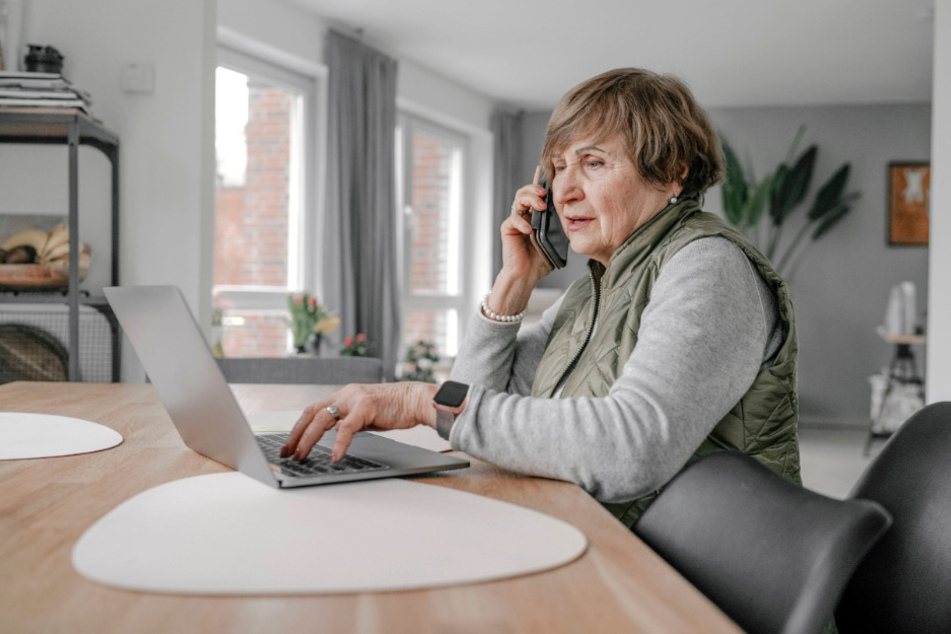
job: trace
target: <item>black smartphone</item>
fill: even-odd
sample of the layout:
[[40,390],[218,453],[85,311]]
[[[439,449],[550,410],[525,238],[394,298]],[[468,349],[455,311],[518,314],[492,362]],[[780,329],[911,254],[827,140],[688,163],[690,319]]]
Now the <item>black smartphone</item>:
[[530,238],[532,243],[546,259],[553,269],[563,268],[566,264],[569,245],[569,241],[563,229],[553,203],[551,190],[545,182],[538,183],[546,189],[546,209],[542,211],[533,210],[531,221],[532,231]]

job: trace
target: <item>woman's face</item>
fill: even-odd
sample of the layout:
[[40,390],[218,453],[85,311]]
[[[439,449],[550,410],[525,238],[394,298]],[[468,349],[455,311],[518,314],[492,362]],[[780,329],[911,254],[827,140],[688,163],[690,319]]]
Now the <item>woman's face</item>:
[[618,135],[607,140],[581,139],[554,156],[552,187],[553,201],[573,250],[607,266],[609,259],[625,240],[638,228],[667,206],[669,198],[677,193],[679,187],[673,184],[661,189],[648,184],[639,174],[633,161],[629,158],[622,138]]

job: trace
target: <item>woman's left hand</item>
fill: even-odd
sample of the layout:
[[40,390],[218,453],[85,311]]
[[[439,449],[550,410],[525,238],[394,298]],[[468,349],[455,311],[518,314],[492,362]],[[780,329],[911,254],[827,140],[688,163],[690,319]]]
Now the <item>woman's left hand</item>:
[[[432,404],[438,385],[419,382],[399,382],[380,384],[349,384],[329,398],[315,403],[306,408],[294,426],[281,453],[282,458],[292,456],[297,460],[303,460],[328,429],[335,429],[337,434],[331,456],[331,461],[336,462],[344,456],[354,434],[362,430],[384,430],[409,428],[423,423],[435,428],[435,411]],[[337,419],[331,413],[336,407]]]

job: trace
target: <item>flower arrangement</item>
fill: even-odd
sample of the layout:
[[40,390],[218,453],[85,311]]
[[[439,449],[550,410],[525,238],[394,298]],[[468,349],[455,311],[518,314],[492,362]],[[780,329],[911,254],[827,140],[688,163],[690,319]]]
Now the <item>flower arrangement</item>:
[[420,381],[430,383],[436,383],[434,372],[434,366],[439,357],[435,347],[432,343],[421,340],[407,347],[400,381]]
[[305,292],[297,295],[289,295],[288,300],[288,305],[290,316],[288,323],[292,331],[294,344],[298,351],[304,351],[309,340],[315,339],[315,348],[319,346],[320,339],[325,335],[334,331],[339,325],[340,320],[325,306],[318,303],[317,298]]
[[340,351],[340,356],[364,357],[368,357],[368,347],[365,334],[359,333],[355,337],[349,336],[344,339],[343,346]]

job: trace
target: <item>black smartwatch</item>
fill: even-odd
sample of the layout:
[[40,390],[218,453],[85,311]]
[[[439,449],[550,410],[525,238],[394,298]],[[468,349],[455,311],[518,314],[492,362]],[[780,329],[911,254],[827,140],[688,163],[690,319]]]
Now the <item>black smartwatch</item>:
[[433,405],[436,410],[436,430],[441,437],[448,440],[450,436],[451,429],[457,415],[462,411],[468,393],[469,385],[453,381],[445,381],[435,395],[433,401]]

